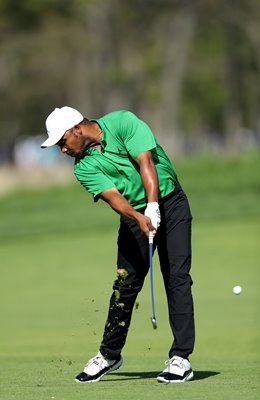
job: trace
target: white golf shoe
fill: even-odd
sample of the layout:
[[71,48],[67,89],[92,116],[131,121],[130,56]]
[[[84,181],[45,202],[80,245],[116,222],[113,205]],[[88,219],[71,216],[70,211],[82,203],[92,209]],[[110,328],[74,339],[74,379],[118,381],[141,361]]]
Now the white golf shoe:
[[89,382],[98,382],[102,377],[108,373],[117,369],[121,366],[123,362],[123,359],[120,355],[119,358],[115,360],[109,360],[103,357],[103,356],[99,351],[96,356],[89,360],[84,369],[80,374],[75,377],[75,381],[78,382],[82,383]]
[[165,362],[165,363],[167,367],[157,376],[157,380],[160,382],[169,383],[176,383],[189,381],[193,379],[193,372],[189,360],[182,358],[178,356],[173,356],[173,357]]

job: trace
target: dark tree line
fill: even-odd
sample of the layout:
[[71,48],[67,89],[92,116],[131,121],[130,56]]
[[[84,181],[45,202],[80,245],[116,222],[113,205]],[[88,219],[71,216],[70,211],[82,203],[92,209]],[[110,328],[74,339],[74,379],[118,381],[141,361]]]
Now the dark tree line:
[[156,132],[167,140],[216,135],[231,144],[236,132],[243,128],[259,132],[260,74],[260,2],[256,0],[197,0],[192,1],[162,0],[45,0],[29,1],[0,0],[0,143],[11,141],[22,135],[36,135],[44,131],[44,117],[56,106],[68,104],[79,108],[86,116],[95,117],[117,108],[129,108],[150,123]]

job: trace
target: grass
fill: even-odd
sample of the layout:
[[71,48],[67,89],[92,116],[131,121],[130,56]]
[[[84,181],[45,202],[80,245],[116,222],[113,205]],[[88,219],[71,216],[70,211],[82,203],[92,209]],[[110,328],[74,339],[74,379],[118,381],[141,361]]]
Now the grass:
[[[123,352],[124,364],[119,370],[107,376],[99,384],[80,385],[73,381],[74,376],[81,370],[87,359],[95,354],[99,345],[106,316],[108,302],[115,273],[116,239],[118,217],[104,204],[95,205],[79,186],[18,192],[0,198],[0,251],[1,257],[0,310],[1,320],[0,343],[1,373],[0,386],[1,400],[62,399],[115,399],[149,398],[164,399],[169,396],[186,399],[259,399],[260,356],[259,335],[260,328],[259,311],[259,242],[260,226],[258,173],[257,166],[258,154],[254,153],[232,158],[176,160],[176,166],[181,180],[190,199],[194,217],[193,240],[193,291],[195,302],[197,336],[195,352],[191,358],[196,380],[184,385],[163,385],[156,382],[155,376],[163,367],[171,341],[164,293],[157,256],[154,260],[156,305],[158,330],[153,332],[150,320],[151,309],[148,279],[138,298],[139,307],[135,310],[128,340]],[[244,290],[240,296],[233,295],[232,287],[239,283]]]

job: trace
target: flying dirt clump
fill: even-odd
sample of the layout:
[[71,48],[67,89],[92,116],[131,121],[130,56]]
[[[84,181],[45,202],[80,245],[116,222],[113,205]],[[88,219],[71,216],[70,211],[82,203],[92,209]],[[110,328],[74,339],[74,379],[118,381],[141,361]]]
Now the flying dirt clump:
[[122,278],[120,279],[125,280],[127,278],[128,274],[128,273],[124,268],[120,268],[118,269],[117,270],[117,274],[118,278]]
[[[119,286],[119,289],[124,285],[123,280],[124,282],[128,275],[128,272],[123,268],[118,268],[117,271],[117,282]],[[120,295],[120,290],[116,289],[114,291],[115,300],[116,298],[115,305],[118,309],[119,308],[123,309],[125,305],[123,302],[119,302],[121,294]]]
[[118,290],[114,290],[114,296],[115,294],[116,301],[118,301],[120,297],[120,291]]

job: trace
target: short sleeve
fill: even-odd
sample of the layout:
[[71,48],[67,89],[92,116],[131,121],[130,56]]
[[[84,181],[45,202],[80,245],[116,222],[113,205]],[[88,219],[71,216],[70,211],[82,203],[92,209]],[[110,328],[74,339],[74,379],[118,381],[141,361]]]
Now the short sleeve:
[[121,131],[125,146],[128,152],[131,156],[133,158],[137,157],[140,153],[144,151],[151,150],[157,146],[156,140],[150,128],[144,121],[140,120],[137,116],[127,110],[123,115],[121,119]]
[[95,170],[85,170],[87,169],[82,170],[79,168],[75,168],[74,171],[75,176],[80,183],[89,193],[93,195],[94,201],[98,200],[101,193],[105,190],[115,187],[114,183],[101,171]]

